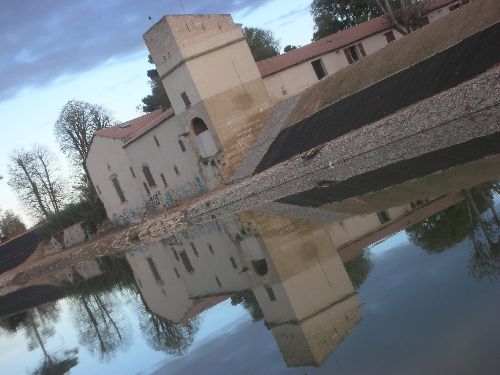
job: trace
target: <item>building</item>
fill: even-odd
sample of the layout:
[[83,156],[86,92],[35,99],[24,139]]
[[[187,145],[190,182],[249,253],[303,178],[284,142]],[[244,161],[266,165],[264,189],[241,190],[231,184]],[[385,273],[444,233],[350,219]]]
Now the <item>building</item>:
[[[140,219],[145,210],[170,207],[229,181],[239,163],[254,143],[271,111],[281,101],[299,93],[313,84],[402,37],[384,17],[379,17],[289,52],[257,63],[254,61],[239,24],[235,24],[230,15],[170,15],[162,18],[144,34],[144,39],[173,107],[165,111],[157,111],[113,127],[99,131],[94,136],[86,162],[89,173],[110,220],[125,223]],[[433,22],[461,5],[465,1],[432,0],[422,10],[428,22]]]

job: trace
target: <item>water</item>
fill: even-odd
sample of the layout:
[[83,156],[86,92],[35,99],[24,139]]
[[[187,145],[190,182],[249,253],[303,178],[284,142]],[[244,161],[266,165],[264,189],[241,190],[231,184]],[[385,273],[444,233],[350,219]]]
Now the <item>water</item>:
[[[477,163],[341,202],[332,203],[312,211],[296,206],[278,215],[263,208],[199,225],[156,243],[113,257],[101,257],[54,272],[0,299],[0,374],[6,374],[292,374],[472,374],[497,374],[499,365],[500,309],[499,289],[500,261],[499,239],[500,224],[494,217],[499,212],[498,187],[496,170]],[[339,213],[348,218],[338,222]]]

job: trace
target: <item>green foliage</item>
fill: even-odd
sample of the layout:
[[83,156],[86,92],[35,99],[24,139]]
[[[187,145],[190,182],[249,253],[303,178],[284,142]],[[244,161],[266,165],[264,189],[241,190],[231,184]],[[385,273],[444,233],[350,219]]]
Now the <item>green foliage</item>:
[[342,30],[346,29],[381,15],[382,13],[375,0],[313,0],[311,7],[311,14],[315,23],[313,36],[313,40],[317,40]]
[[11,238],[25,231],[26,231],[26,227],[18,215],[16,215],[13,211],[9,210],[4,211],[3,213],[0,209],[0,238],[6,237]]
[[236,305],[240,305],[244,307],[250,314],[253,320],[254,321],[258,321],[264,319],[264,315],[253,292],[250,290],[246,290],[236,295],[231,297],[231,304],[235,306]]
[[280,47],[279,41],[273,35],[272,31],[265,29],[253,27],[244,27],[243,32],[253,56],[256,62],[262,60],[275,56],[279,55]]
[[354,258],[345,263],[344,265],[355,290],[359,289],[366,279],[373,265],[372,261],[370,259],[370,255],[369,251],[365,250]]
[[142,100],[143,104],[142,110],[147,113],[152,112],[158,109],[163,108],[170,108],[171,104],[167,94],[156,69],[151,69],[147,71],[147,75],[150,79],[149,83],[151,88],[151,94],[146,96]]
[[105,210],[102,204],[99,200],[95,201],[83,200],[77,203],[71,203],[67,205],[60,212],[49,215],[45,220],[40,223],[41,225],[38,231],[43,238],[48,239],[53,235],[62,231],[66,228],[79,222],[83,222],[82,225],[85,230],[89,233],[95,233],[99,224],[100,224],[105,220],[106,216]]
[[284,53],[286,53],[292,50],[296,49],[298,48],[294,45],[288,45],[284,47]]

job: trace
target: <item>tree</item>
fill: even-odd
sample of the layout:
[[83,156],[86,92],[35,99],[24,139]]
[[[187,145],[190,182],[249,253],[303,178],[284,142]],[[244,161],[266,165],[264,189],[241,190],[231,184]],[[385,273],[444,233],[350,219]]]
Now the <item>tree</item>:
[[383,14],[375,0],[313,0],[311,7],[311,14],[315,23],[313,36],[313,40],[317,40],[337,32],[356,25]]
[[284,53],[286,53],[292,50],[296,49],[298,48],[294,45],[288,45],[284,47]]
[[89,151],[93,135],[97,131],[114,125],[115,121],[108,110],[98,105],[89,103],[83,101],[71,100],[65,104],[55,125],[55,135],[59,143],[61,151],[68,156],[74,165],[81,173],[83,185],[87,187],[92,197],[97,197],[87,169],[85,161]]
[[[155,69],[151,69],[147,71],[147,75],[149,78],[149,84],[151,88],[151,94],[143,98],[142,101],[144,105],[142,107],[143,112],[152,112],[158,109],[163,108],[170,108],[171,104],[167,94],[163,85],[160,78],[158,71]],[[150,55],[149,57],[149,62],[153,63]]]
[[248,311],[251,316],[253,321],[258,321],[264,319],[264,314],[260,307],[256,298],[254,294],[251,290],[246,290],[235,295],[231,297],[231,305],[241,305]]
[[256,62],[262,60],[275,56],[279,55],[280,45],[278,40],[273,35],[272,31],[265,29],[253,27],[244,27],[243,32],[253,56]]
[[5,212],[0,212],[0,238],[4,237],[11,238],[17,235],[26,231],[26,227],[20,218],[20,217],[10,210],[6,210]]
[[345,265],[346,270],[355,290],[359,290],[359,289],[366,279],[373,266],[373,263],[370,258],[370,253],[368,250],[364,250],[363,252],[359,254],[354,258],[346,262]]
[[375,0],[378,7],[389,20],[397,31],[404,35],[408,34],[424,25],[422,13],[423,7],[426,1],[424,0]]
[[20,149],[16,150],[9,156],[10,162],[8,168],[10,177],[8,184],[15,190],[22,201],[34,217],[47,217],[51,214],[59,211],[65,200],[65,196],[63,188],[64,184],[59,172],[55,156],[44,146],[34,145],[32,149],[27,151]]

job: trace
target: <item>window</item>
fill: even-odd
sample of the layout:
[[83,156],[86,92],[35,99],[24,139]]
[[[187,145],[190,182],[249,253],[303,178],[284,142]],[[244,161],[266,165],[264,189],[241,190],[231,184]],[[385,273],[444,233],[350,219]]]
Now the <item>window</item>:
[[182,92],[181,95],[181,97],[187,109],[188,108],[191,106],[191,103],[186,93],[184,92]]
[[461,7],[462,5],[459,3],[454,3],[456,4],[452,4],[449,8],[450,11],[453,11]]
[[350,64],[360,59],[360,56],[365,58],[366,54],[364,48],[361,42],[356,45],[354,45],[344,49],[344,52],[349,63]]
[[146,191],[147,195],[150,195],[150,191],[146,183],[144,182],[143,181],[143,185]]
[[318,59],[311,62],[313,68],[318,80],[320,80],[326,76],[326,73],[321,59]]
[[113,179],[112,177],[112,182],[118,196],[121,202],[125,202],[126,200],[122,189],[116,176]]
[[199,257],[199,254],[194,244],[195,243],[190,243],[191,246],[196,257]]
[[177,269],[175,268],[174,267],[174,271],[178,279],[179,277],[180,279],[180,275]]
[[107,163],[107,169],[110,170],[111,170],[111,167],[109,163]]
[[166,180],[164,174],[160,174],[160,176],[164,185],[164,187],[167,187],[168,185]]
[[180,175],[180,173],[177,167],[178,166],[173,165],[175,166],[173,168],[176,174],[176,175]]
[[136,178],[136,176],[132,167],[129,167],[131,174],[133,178]]
[[359,59],[358,52],[357,54],[356,48],[355,46],[351,46],[350,48],[349,46],[349,52],[351,55],[353,61],[358,61]]
[[205,123],[201,118],[197,117],[192,120],[192,124],[194,132],[196,136],[208,130],[207,126]]
[[380,224],[383,224],[389,221],[390,221],[390,217],[387,211],[380,211],[382,212],[378,212],[377,214]]
[[214,254],[215,254],[213,248],[211,244],[208,244],[208,248],[211,253]]
[[185,152],[186,150],[185,146],[182,140],[180,139],[179,138],[178,142],[182,152]]
[[96,185],[96,189],[98,193],[98,194],[102,194],[100,189],[98,185]]
[[267,293],[270,300],[271,301],[276,301],[276,297],[272,288],[273,287],[266,287],[265,289]]
[[215,275],[215,279],[219,287],[222,287],[222,285],[218,277]]
[[237,269],[238,268],[236,263],[234,257],[231,257],[229,258],[232,265],[234,269]]
[[158,148],[159,146],[160,148],[160,144],[158,138],[155,136],[153,136],[155,142]]
[[186,252],[187,251],[184,251],[180,252],[180,257],[183,264],[187,272],[192,273],[194,272],[194,269]]
[[146,179],[149,186],[151,187],[155,187],[156,185],[155,181],[148,166],[144,165],[142,169],[143,169],[143,173]]
[[161,285],[163,284],[163,280],[162,280],[157,268],[155,264],[152,259],[153,258],[147,258],[147,261],[150,268],[152,272],[157,284]]
[[395,40],[395,36],[393,31],[391,31],[393,30],[389,31],[385,33],[384,32],[384,36],[385,36],[388,43],[389,43]]

